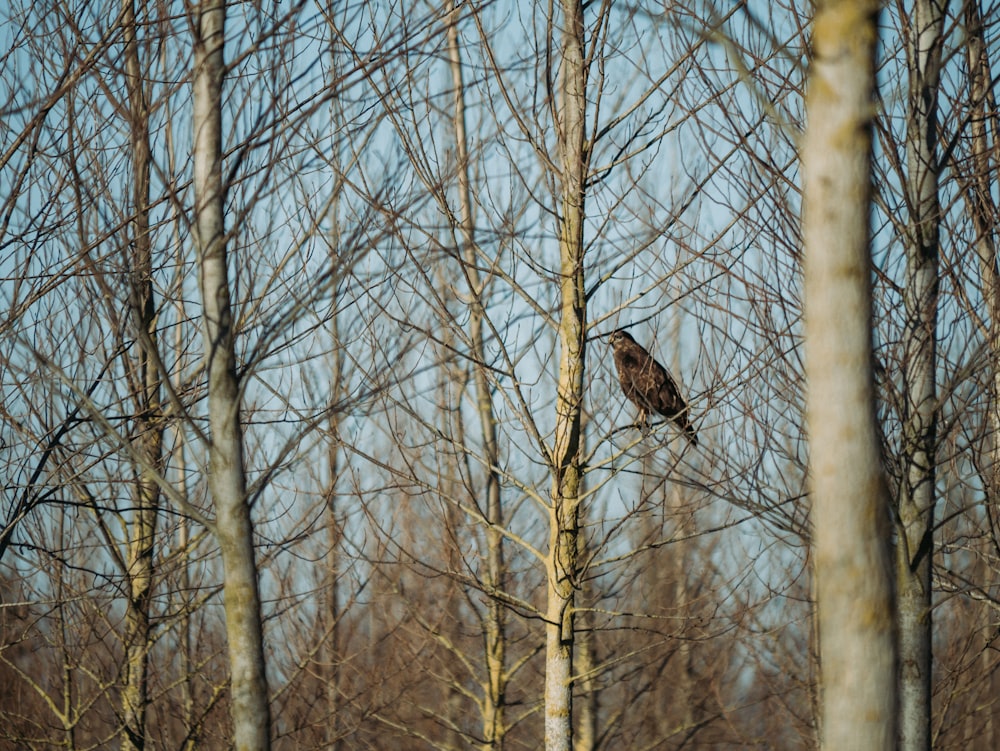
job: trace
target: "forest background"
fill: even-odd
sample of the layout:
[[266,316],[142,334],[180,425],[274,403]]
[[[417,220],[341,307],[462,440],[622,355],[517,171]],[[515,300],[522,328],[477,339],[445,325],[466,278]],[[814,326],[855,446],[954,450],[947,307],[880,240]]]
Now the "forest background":
[[[0,289],[6,308],[0,331],[0,748],[550,749],[816,748],[828,731],[816,604],[817,537],[851,548],[854,491],[817,527],[808,477],[806,361],[811,321],[859,318],[871,336],[863,374],[877,406],[832,402],[833,410],[874,419],[881,511],[866,519],[889,564],[853,570],[844,586],[894,579],[891,620],[900,748],[996,749],[1000,725],[997,666],[1000,284],[996,258],[1000,117],[995,98],[1000,8],[993,0],[905,1],[882,6],[861,129],[873,139],[861,231],[869,274],[855,274],[872,308],[842,304],[804,322],[804,140],[811,57],[824,41],[810,5],[793,2],[222,2],[10,0],[0,11]],[[618,386],[606,335],[625,327],[673,372],[690,404],[700,443],[693,447],[665,420],[643,431]],[[867,30],[877,3],[820,2],[817,14],[846,9]]]

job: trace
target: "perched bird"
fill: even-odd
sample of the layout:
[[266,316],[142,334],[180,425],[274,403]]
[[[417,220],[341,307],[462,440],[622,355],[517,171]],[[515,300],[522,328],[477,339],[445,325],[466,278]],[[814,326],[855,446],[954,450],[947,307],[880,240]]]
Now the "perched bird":
[[620,329],[611,333],[610,340],[614,353],[614,358],[623,394],[640,409],[640,424],[645,425],[650,411],[668,418],[678,425],[693,445],[697,445],[697,434],[690,421],[688,406],[682,397],[674,381],[664,367],[659,363],[625,331]]

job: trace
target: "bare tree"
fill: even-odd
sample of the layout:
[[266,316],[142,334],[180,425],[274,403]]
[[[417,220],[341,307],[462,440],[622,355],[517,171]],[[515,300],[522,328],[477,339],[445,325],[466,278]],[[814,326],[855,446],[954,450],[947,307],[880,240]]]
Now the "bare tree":
[[572,746],[572,716],[575,597],[580,569],[579,555],[580,503],[583,496],[581,421],[583,413],[585,353],[587,336],[584,233],[586,186],[589,169],[586,121],[587,58],[585,51],[583,4],[577,0],[565,0],[562,5],[557,128],[557,152],[559,160],[560,213],[558,226],[560,254],[558,331],[559,349],[555,428],[550,456],[552,479],[549,513],[549,537],[546,564],[547,588],[546,623],[545,737],[546,751],[569,751]]
[[[992,61],[993,52],[986,40],[991,26],[984,17],[983,6],[978,0],[965,0],[964,7],[968,75],[967,98],[968,104],[969,160],[953,154],[951,167],[957,174],[974,233],[972,240],[978,259],[978,285],[987,319],[980,323],[986,344],[986,403],[982,457],[978,463],[986,492],[981,512],[971,519],[971,528],[977,536],[981,535],[979,575],[964,575],[965,582],[956,582],[958,590],[966,588],[966,582],[988,582],[995,577],[998,534],[995,501],[1000,483],[1000,271],[998,267],[996,220],[1000,212],[992,191],[1000,161],[1000,115],[997,108]],[[955,672],[971,684],[980,683],[984,690],[972,694],[983,698],[971,706],[961,701],[954,702],[964,713],[961,720],[964,738],[968,738],[971,747],[986,749],[996,746],[1000,723],[996,698],[1000,679],[994,646],[997,635],[991,624],[996,602],[988,586],[983,590],[974,584],[972,601],[966,604],[964,616],[974,629],[972,660],[962,653],[962,661],[969,669]],[[961,696],[965,687],[956,685],[950,696]],[[948,707],[952,702],[937,702]]]
[[937,139],[937,98],[945,4],[932,0],[920,0],[915,6],[910,33],[906,41],[909,77],[909,112],[906,137],[908,226],[905,242],[907,264],[904,300],[906,321],[903,336],[904,423],[902,427],[902,472],[896,508],[897,527],[896,564],[897,616],[899,620],[900,712],[899,727],[901,748],[911,751],[931,749],[931,664],[932,576],[937,434],[936,344],[939,221]]
[[821,748],[886,749],[895,742],[896,650],[893,633],[892,581],[887,523],[887,494],[881,466],[874,407],[869,217],[871,204],[871,125],[875,72],[878,2],[833,0],[819,4],[814,22],[814,42],[807,99],[808,127],[802,153],[804,177],[803,231],[805,247],[805,331],[808,422],[812,484],[814,565],[820,644],[822,710]]
[[155,538],[160,491],[156,476],[161,470],[164,423],[160,407],[160,379],[157,338],[157,306],[153,286],[153,257],[149,223],[151,156],[145,77],[138,50],[137,35],[140,29],[134,0],[123,0],[122,20],[128,97],[133,186],[131,247],[134,253],[129,284],[132,315],[139,345],[134,375],[138,442],[143,457],[135,492],[135,511],[125,568],[130,590],[126,607],[125,645],[126,649],[122,721],[124,726],[123,749],[141,749],[145,746],[148,693],[148,662],[151,643],[150,600],[152,594]]
[[484,647],[487,678],[483,689],[483,749],[503,749],[506,730],[507,653],[506,610],[498,594],[506,590],[503,528],[504,522],[499,471],[500,457],[496,426],[497,420],[493,403],[485,349],[485,316],[484,301],[487,283],[479,272],[472,195],[472,167],[468,141],[464,71],[458,26],[460,5],[447,21],[447,47],[454,91],[454,126],[459,204],[457,222],[462,248],[462,268],[471,298],[468,332],[474,396],[482,446],[481,460],[485,468],[482,493],[486,525],[486,566],[482,584],[489,597],[484,620]]
[[245,473],[240,385],[236,370],[233,321],[226,244],[222,136],[222,94],[225,75],[224,51],[226,0],[205,0],[196,9],[194,73],[193,148],[195,205],[192,228],[199,255],[199,272],[202,292],[204,353],[208,378],[209,427],[208,484],[216,512],[214,531],[219,542],[224,570],[224,592],[232,694],[231,707],[235,747],[240,751],[270,749],[271,718],[264,659],[262,614]]

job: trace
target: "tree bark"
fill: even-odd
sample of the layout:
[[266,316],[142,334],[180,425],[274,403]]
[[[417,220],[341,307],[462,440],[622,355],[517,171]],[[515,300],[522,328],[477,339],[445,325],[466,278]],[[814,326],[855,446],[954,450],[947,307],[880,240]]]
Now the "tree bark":
[[164,428],[160,411],[160,374],[155,364],[156,330],[156,308],[152,280],[152,250],[149,232],[150,170],[149,115],[136,39],[138,26],[134,0],[124,0],[122,14],[126,82],[128,94],[132,177],[132,207],[129,293],[132,318],[137,331],[138,352],[135,367],[135,393],[137,447],[145,459],[147,468],[139,470],[134,489],[135,511],[131,521],[126,559],[128,590],[125,614],[125,674],[122,695],[123,749],[139,751],[145,747],[150,637],[150,600],[154,567],[154,547],[160,492],[154,473],[161,464]]
[[878,0],[826,0],[818,4],[814,30],[814,51],[807,97],[808,127],[803,145],[805,273],[805,340],[815,578],[819,627],[822,694],[821,747],[827,749],[884,750],[895,743],[896,651],[893,635],[892,565],[888,537],[888,497],[881,469],[875,420],[872,357],[869,211],[871,204],[871,137]]
[[[343,678],[341,646],[342,642],[341,579],[344,562],[342,556],[343,528],[342,510],[338,501],[338,486],[342,469],[340,461],[342,446],[340,401],[344,396],[344,356],[340,322],[335,313],[329,324],[331,353],[329,365],[330,381],[327,463],[329,475],[326,493],[325,518],[327,545],[324,597],[325,628],[320,654],[322,668],[320,672],[325,691],[327,720],[324,729],[324,747],[330,751],[340,751],[344,746],[342,687]],[[329,227],[329,262],[331,276],[335,278],[340,273],[341,253],[343,242],[340,211],[344,186],[343,167],[335,151],[331,156],[333,187],[328,213]],[[342,73],[341,50],[338,41],[338,31],[331,17],[328,21],[330,36],[330,61],[329,86],[336,86]],[[334,101],[332,111],[332,131],[334,135],[346,130],[338,101]],[[331,286],[336,295],[337,284]]]
[[586,180],[589,158],[586,146],[586,70],[582,3],[577,0],[562,0],[563,22],[557,133],[561,173],[560,257],[559,376],[556,403],[556,423],[552,456],[552,478],[549,545],[547,563],[546,671],[545,680],[545,747],[547,751],[568,751],[572,746],[572,666],[574,643],[574,607],[578,568],[579,509],[582,479],[580,448],[586,326],[583,229]]
[[[323,667],[321,672],[325,685],[328,718],[325,728],[325,747],[331,751],[339,751],[343,747],[341,714],[341,663],[340,592],[342,528],[337,499],[337,482],[339,474],[339,416],[331,412],[330,423],[330,445],[328,456],[330,477],[326,498],[326,525],[328,550],[326,558],[325,617],[328,625],[320,653]],[[332,405],[339,395],[342,359],[338,352],[334,357],[334,385],[330,400]],[[334,321],[334,346],[336,351],[340,344]]]
[[447,32],[448,51],[454,91],[453,120],[458,171],[459,217],[464,276],[471,295],[468,335],[471,344],[472,378],[475,391],[474,396],[481,430],[482,458],[487,467],[483,491],[486,520],[486,571],[482,582],[488,596],[485,621],[485,657],[487,676],[483,701],[483,750],[498,751],[503,748],[506,731],[505,709],[507,680],[506,667],[506,626],[504,606],[496,594],[504,589],[504,560],[503,515],[499,469],[500,463],[495,414],[485,360],[484,318],[484,283],[479,272],[471,191],[470,166],[466,125],[464,77],[458,34],[457,19],[461,6],[456,6],[449,21]]
[[992,176],[996,170],[996,154],[991,152],[988,133],[990,123],[999,135],[1000,129],[996,120],[996,102],[991,89],[992,73],[984,36],[983,21],[978,3],[972,0],[966,4],[966,19],[969,71],[970,124],[972,165],[970,187],[965,193],[976,234],[975,248],[979,261],[981,293],[989,315],[988,332],[991,352],[994,359],[992,384],[994,397],[989,417],[993,435],[990,466],[993,471],[992,483],[995,488],[1000,486],[1000,404],[996,398],[1000,393],[1000,284],[1000,269],[997,262],[996,223],[997,207],[992,196]]
[[902,476],[897,503],[896,585],[899,632],[900,703],[899,740],[902,751],[929,751],[931,744],[931,572],[935,499],[936,395],[936,323],[937,319],[939,220],[936,118],[944,7],[939,0],[917,0],[907,46],[909,77],[909,111],[906,140],[907,168],[907,193],[910,215],[905,243],[906,257],[904,355],[903,369],[905,414],[903,423]]
[[[994,149],[1000,148],[996,101],[992,88],[993,79],[979,0],[966,0],[965,14],[969,80],[971,151],[972,158],[970,188],[964,192],[976,235],[975,247],[979,260],[981,294],[989,316],[987,332],[991,357],[991,395],[988,419],[990,437],[986,449],[987,504],[1000,496],[1000,271],[997,260],[996,223],[998,208],[993,198],[992,187],[996,170],[997,152],[990,147],[989,131],[991,124],[994,132]],[[995,697],[1000,679],[995,668],[995,659],[990,630],[984,625],[981,649],[982,676],[986,676],[987,696]],[[992,704],[986,704],[986,717],[981,724],[972,716],[968,721],[977,728],[975,748],[993,749],[997,747],[997,713]]]
[[208,485],[216,513],[215,527],[224,569],[224,600],[231,680],[231,709],[234,745],[240,751],[254,751],[270,748],[270,719],[262,637],[262,623],[252,527],[246,490],[240,405],[241,396],[236,370],[224,219],[225,192],[222,174],[222,93],[224,74],[223,44],[226,7],[224,0],[205,0],[199,5],[195,45],[194,98],[194,169],[195,219],[193,227],[200,265],[210,435]]

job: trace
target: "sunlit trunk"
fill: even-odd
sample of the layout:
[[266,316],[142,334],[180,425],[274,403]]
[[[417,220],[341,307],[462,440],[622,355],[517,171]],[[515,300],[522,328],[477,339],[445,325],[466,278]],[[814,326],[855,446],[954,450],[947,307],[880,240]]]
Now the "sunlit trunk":
[[545,708],[545,746],[548,751],[569,751],[572,744],[572,668],[574,645],[574,610],[578,568],[580,498],[582,479],[580,448],[586,325],[583,233],[585,188],[588,160],[585,129],[586,103],[586,71],[582,4],[576,0],[563,0],[562,47],[557,131],[561,177],[560,255],[559,372],[556,402],[556,423],[552,456],[552,480],[547,575]]
[[828,750],[883,751],[895,745],[896,651],[893,635],[892,569],[888,533],[888,498],[882,474],[874,406],[869,216],[871,201],[871,138],[878,0],[827,0],[818,4],[814,25],[814,43],[807,98],[808,127],[802,149],[804,184],[803,210],[807,400],[815,576],[820,642],[821,682],[821,747]]
[[261,612],[250,510],[246,493],[239,385],[236,370],[224,223],[225,192],[222,173],[222,94],[225,69],[223,55],[225,4],[222,0],[205,0],[198,9],[194,64],[194,176],[195,208],[194,235],[199,253],[210,435],[208,485],[216,513],[215,529],[224,569],[224,598],[231,684],[231,709],[234,745],[238,751],[255,751],[270,748],[270,717],[264,664]]

